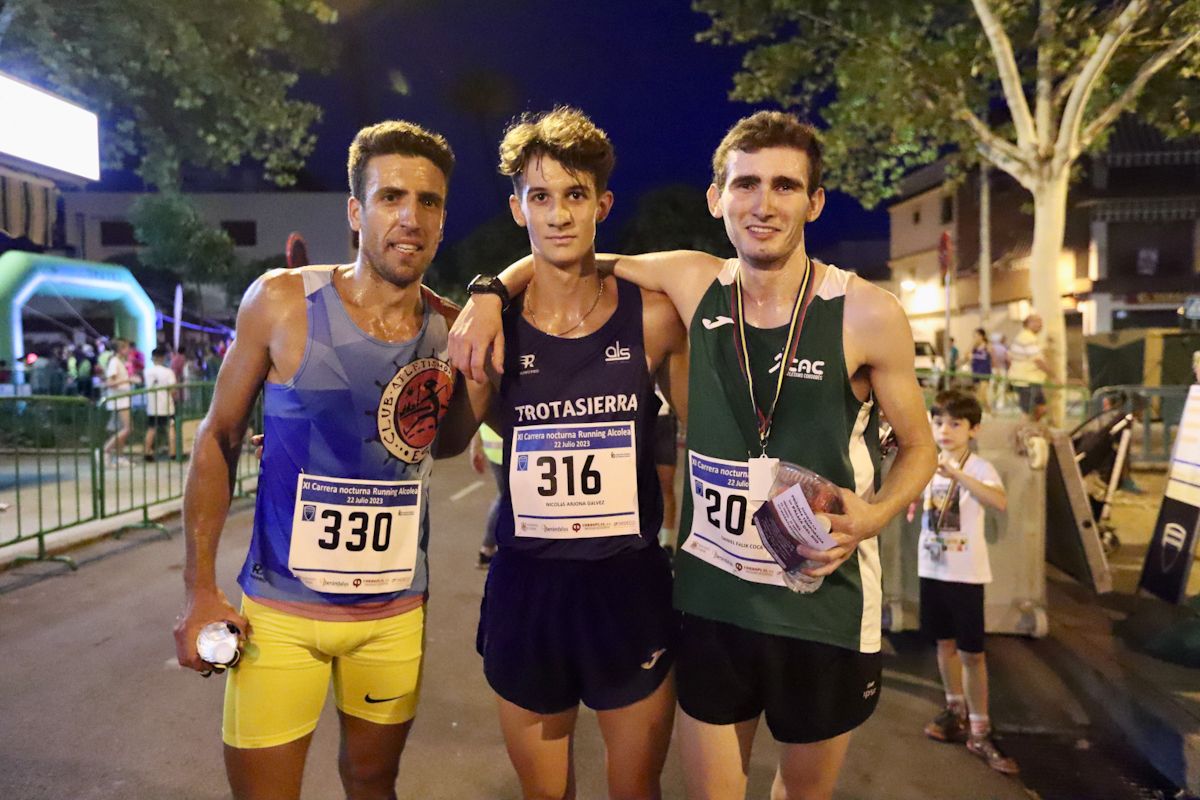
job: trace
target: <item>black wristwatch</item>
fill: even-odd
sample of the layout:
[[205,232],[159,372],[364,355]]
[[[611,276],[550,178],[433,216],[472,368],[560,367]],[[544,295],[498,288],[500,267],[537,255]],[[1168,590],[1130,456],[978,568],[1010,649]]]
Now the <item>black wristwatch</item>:
[[498,277],[480,274],[472,279],[467,286],[467,292],[472,295],[485,293],[497,295],[500,299],[502,304],[502,310],[507,310],[510,304],[510,298],[508,290]]

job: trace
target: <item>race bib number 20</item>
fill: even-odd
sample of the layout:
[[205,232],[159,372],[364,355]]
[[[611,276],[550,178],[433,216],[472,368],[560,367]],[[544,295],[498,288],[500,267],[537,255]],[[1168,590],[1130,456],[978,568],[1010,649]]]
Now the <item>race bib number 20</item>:
[[300,581],[313,590],[329,593],[357,593],[366,594],[401,591],[412,586],[419,542],[421,511],[421,481],[373,481],[323,477],[302,473],[298,479],[288,567]]
[[751,519],[760,504],[751,500],[749,466],[746,461],[730,461],[688,451],[688,480],[693,508],[690,534],[681,548],[709,564],[747,581],[783,586],[782,570],[763,546]]

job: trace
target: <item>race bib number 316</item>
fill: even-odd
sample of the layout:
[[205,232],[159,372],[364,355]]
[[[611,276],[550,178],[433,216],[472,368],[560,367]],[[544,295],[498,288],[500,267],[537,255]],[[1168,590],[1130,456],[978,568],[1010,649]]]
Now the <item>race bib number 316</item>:
[[516,535],[552,539],[571,539],[640,534],[634,422],[617,422],[519,427],[514,429],[509,474]]
[[301,474],[298,479],[288,567],[300,581],[313,590],[329,593],[357,593],[366,594],[401,591],[412,586],[419,540],[421,513],[421,481],[376,481],[343,479]]

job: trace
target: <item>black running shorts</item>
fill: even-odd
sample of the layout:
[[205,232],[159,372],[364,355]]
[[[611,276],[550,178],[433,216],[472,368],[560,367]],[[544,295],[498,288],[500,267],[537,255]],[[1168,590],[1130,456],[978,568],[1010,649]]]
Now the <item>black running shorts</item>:
[[484,660],[485,677],[499,697],[541,715],[562,712],[582,702],[594,710],[618,709],[648,697],[659,687],[674,663],[678,623],[671,599],[671,574],[667,554],[655,546],[597,561],[536,558],[501,547],[490,564],[481,611],[476,647]]
[[678,459],[677,439],[679,426],[678,419],[674,413],[659,415],[656,419],[653,449],[654,457],[655,466],[676,466]]
[[958,650],[970,653],[980,653],[984,651],[984,585],[920,578],[920,626],[923,633],[935,641],[954,639]]
[[881,653],[863,653],[827,644],[756,632],[721,622],[683,614],[676,677],[678,700],[682,710],[697,720],[722,726],[752,719],[765,712],[768,727],[777,741],[790,744],[816,742],[834,737],[860,726],[873,713],[879,698],[882,664]]

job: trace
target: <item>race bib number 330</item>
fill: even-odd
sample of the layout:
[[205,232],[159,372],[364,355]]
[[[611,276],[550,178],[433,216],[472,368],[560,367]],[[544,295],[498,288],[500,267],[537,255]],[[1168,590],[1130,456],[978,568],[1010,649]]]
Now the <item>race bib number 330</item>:
[[298,480],[288,567],[300,581],[313,590],[329,593],[355,593],[366,594],[401,591],[412,586],[419,542],[422,505],[421,481],[371,481],[324,477],[301,473]]
[[552,539],[571,539],[640,534],[634,422],[614,422],[520,427],[514,429],[509,474],[516,535]]

